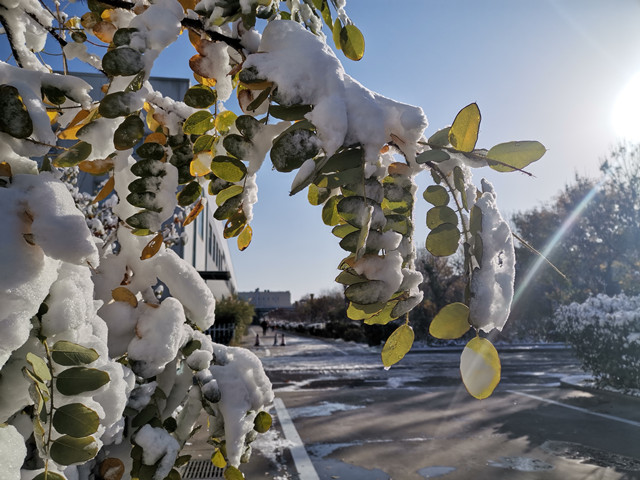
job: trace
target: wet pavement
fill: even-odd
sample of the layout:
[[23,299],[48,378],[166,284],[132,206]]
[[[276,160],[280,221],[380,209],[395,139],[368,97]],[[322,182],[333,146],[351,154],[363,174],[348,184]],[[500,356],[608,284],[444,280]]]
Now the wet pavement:
[[[285,333],[286,346],[274,345],[272,331],[265,338],[257,327],[245,340],[245,346],[260,356],[286,417],[281,419],[273,408],[274,429],[254,443],[252,461],[241,468],[248,479],[355,480],[418,480],[426,478],[461,479],[542,479],[546,480],[587,479],[640,479],[640,399],[603,392],[589,392],[561,387],[561,378],[581,373],[578,363],[567,349],[519,349],[499,348],[503,369],[501,383],[489,399],[478,401],[468,395],[461,384],[458,370],[459,350],[418,349],[387,372],[379,363],[379,349],[356,344],[299,337]],[[313,474],[290,455],[299,447],[310,462]],[[298,440],[294,441],[285,434],[293,428]],[[192,449],[206,440],[194,437]],[[255,346],[255,333],[261,336],[261,346]]]

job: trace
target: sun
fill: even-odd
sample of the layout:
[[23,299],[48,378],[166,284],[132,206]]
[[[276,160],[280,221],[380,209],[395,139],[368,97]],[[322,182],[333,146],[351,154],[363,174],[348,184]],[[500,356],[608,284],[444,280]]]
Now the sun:
[[622,139],[636,142],[640,141],[640,72],[634,75],[631,79],[619,93],[615,102],[612,113],[612,124],[615,134]]

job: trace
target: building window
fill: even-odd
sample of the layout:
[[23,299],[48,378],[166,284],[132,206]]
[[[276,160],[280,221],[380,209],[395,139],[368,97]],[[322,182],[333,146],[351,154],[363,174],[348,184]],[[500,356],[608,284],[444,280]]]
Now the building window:
[[196,219],[197,227],[200,238],[204,238],[204,215],[200,214]]
[[213,232],[211,224],[209,222],[207,231],[208,237],[208,251],[209,255],[212,255],[213,247]]

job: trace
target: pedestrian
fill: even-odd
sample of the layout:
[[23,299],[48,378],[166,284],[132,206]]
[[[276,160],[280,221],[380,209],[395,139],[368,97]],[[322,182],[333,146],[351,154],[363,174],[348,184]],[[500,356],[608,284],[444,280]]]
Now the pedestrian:
[[268,324],[264,319],[263,319],[260,324],[262,328],[263,332],[263,336],[265,336],[267,332]]
[[276,332],[274,335],[274,340],[273,345],[276,346],[278,345],[278,335]]
[[260,346],[260,343],[259,334],[256,334],[255,344],[253,345],[257,346]]
[[285,340],[285,336],[283,332],[281,335],[281,341],[280,345],[282,346],[286,346]]

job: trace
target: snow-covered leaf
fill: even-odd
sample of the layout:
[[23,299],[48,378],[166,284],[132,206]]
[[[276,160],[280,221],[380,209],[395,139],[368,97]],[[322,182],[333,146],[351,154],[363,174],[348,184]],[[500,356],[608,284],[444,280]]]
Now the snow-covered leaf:
[[471,152],[475,147],[477,141],[481,117],[479,109],[476,103],[472,103],[461,110],[457,115],[450,129],[448,136],[450,144],[456,149],[463,152]]
[[54,413],[52,421],[53,426],[59,433],[68,435],[77,438],[86,437],[95,433],[99,426],[100,420],[97,413],[93,410],[80,403],[72,403],[57,407]]
[[129,115],[137,110],[136,105],[136,93],[132,92],[115,92],[107,95],[102,99],[98,108],[98,112],[102,117],[109,118],[115,118]]
[[67,366],[74,366],[85,365],[93,362],[99,358],[99,355],[95,349],[86,347],[69,341],[60,340],[55,343],[51,349],[51,354],[53,361],[60,365]]
[[223,141],[223,145],[229,154],[239,159],[243,159],[250,155],[251,151],[253,150],[253,146],[251,142],[242,136],[237,134],[229,134],[224,137]]
[[455,302],[442,308],[433,319],[429,327],[429,332],[433,337],[441,339],[455,339],[459,338],[467,332],[471,327],[468,320],[469,316],[469,309],[467,305],[459,302]]
[[137,148],[136,152],[142,159],[160,160],[164,157],[165,153],[164,147],[159,143],[149,141],[148,136],[144,143]]
[[102,66],[105,73],[110,76],[133,76],[140,72],[144,67],[144,61],[140,52],[127,46],[122,46],[106,52],[102,60]]
[[315,157],[320,152],[319,143],[316,135],[313,131],[302,128],[298,128],[283,133],[275,140],[270,153],[270,158],[275,169],[280,172],[290,172],[298,168],[308,159]]
[[412,327],[406,324],[403,324],[392,333],[386,341],[381,353],[382,360],[384,367],[390,367],[402,359],[411,348],[414,340],[414,333]]
[[462,380],[468,392],[476,398],[481,399],[489,397],[500,381],[501,367],[498,353],[493,345],[488,339],[480,337],[475,337],[466,345],[461,355],[460,368]]

